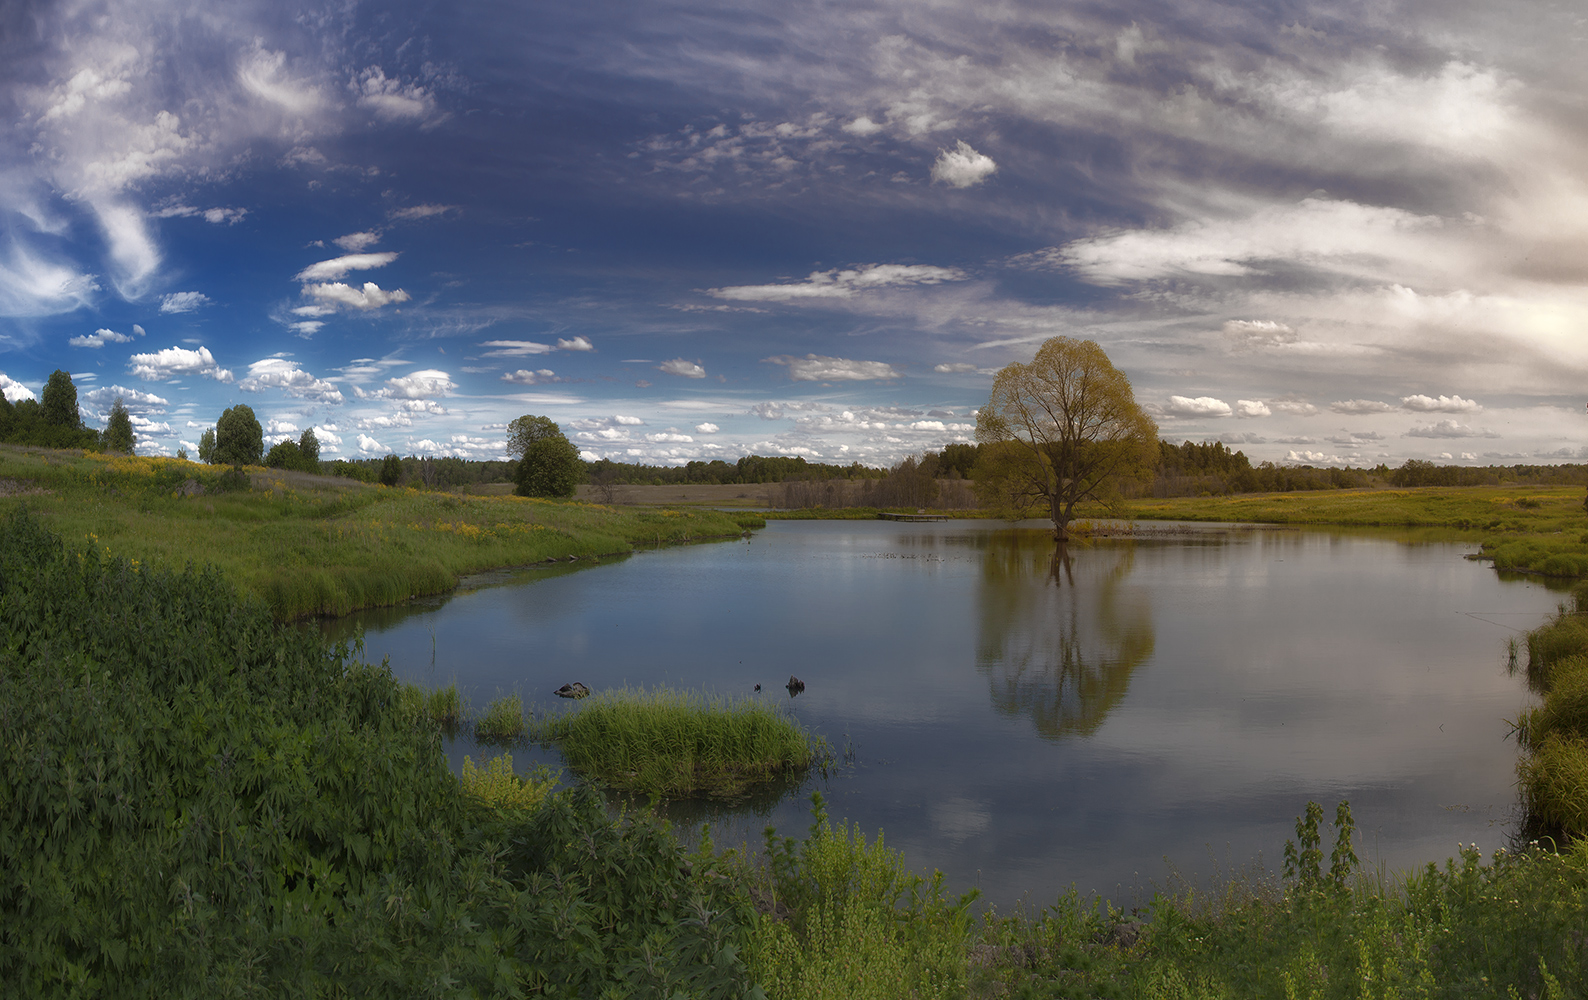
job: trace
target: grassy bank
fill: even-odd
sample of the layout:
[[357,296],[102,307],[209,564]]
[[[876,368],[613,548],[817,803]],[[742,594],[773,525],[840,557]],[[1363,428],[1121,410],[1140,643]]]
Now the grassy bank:
[[647,690],[624,689],[597,693],[570,711],[535,720],[533,738],[557,742],[569,766],[579,774],[614,789],[672,797],[705,796],[730,799],[754,784],[799,777],[826,753],[825,742],[813,737],[786,712],[763,700],[709,696],[659,687]]
[[1554,619],[1526,635],[1528,685],[1543,696],[1543,704],[1522,714],[1516,722],[1517,737],[1524,751],[1518,771],[1529,828],[1537,835],[1588,842],[1588,585],[1579,585]]
[[138,562],[180,566],[190,561],[215,565],[237,586],[262,598],[279,618],[341,613],[451,589],[462,575],[498,567],[626,553],[636,548],[733,535],[764,523],[756,514],[610,507],[587,503],[418,491],[266,469],[250,470],[247,484],[229,489],[220,469],[175,459],[133,458],[0,446],[0,513],[25,503],[62,536]]

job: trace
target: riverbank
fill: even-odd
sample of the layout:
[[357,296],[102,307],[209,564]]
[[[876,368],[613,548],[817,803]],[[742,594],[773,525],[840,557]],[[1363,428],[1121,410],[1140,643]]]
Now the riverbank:
[[617,508],[592,503],[393,488],[330,477],[259,468],[248,469],[245,480],[228,482],[221,468],[175,459],[129,457],[0,446],[0,514],[24,504],[63,538],[144,564],[214,566],[241,589],[264,600],[278,620],[345,612],[452,590],[463,575],[497,568],[626,554],[640,547],[736,536],[765,523],[757,514],[699,509]]

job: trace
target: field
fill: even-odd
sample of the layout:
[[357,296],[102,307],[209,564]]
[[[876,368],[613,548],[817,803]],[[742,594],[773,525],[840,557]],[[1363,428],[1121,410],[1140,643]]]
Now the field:
[[632,507],[614,508],[582,501],[551,501],[500,495],[430,492],[362,484],[350,480],[256,468],[232,483],[215,467],[173,459],[123,457],[0,446],[0,513],[24,504],[64,539],[140,563],[173,566],[213,564],[242,589],[265,600],[279,619],[341,613],[451,589],[462,575],[492,568],[628,553],[637,545],[674,543],[735,535],[764,523],[753,514]]

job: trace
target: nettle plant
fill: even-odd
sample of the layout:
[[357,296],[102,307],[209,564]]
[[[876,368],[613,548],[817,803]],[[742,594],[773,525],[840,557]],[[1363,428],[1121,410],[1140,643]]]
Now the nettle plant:
[[1296,819],[1296,841],[1287,841],[1284,850],[1284,871],[1286,880],[1303,892],[1325,889],[1346,890],[1348,880],[1360,863],[1352,845],[1352,840],[1356,829],[1348,801],[1343,800],[1337,804],[1335,823],[1335,843],[1330,856],[1330,866],[1326,876],[1321,869],[1323,855],[1320,828],[1323,816],[1322,807],[1315,802],[1308,802],[1303,816]]

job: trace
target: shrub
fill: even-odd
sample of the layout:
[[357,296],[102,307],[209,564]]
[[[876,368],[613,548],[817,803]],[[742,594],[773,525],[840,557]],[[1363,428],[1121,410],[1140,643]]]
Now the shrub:
[[485,715],[476,722],[475,731],[476,738],[484,742],[509,743],[523,738],[528,733],[520,695],[513,694],[495,699],[488,707]]
[[521,777],[514,772],[511,754],[504,754],[492,758],[483,769],[476,767],[470,757],[465,756],[461,774],[461,784],[465,793],[494,808],[513,810],[537,809],[559,780],[543,764],[527,777]]

